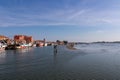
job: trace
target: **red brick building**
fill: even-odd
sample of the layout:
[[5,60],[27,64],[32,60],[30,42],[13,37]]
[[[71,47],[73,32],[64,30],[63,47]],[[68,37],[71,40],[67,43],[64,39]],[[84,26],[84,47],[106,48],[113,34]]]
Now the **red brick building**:
[[14,41],[18,43],[32,43],[33,41],[33,37],[32,36],[20,35],[15,35],[14,37]]

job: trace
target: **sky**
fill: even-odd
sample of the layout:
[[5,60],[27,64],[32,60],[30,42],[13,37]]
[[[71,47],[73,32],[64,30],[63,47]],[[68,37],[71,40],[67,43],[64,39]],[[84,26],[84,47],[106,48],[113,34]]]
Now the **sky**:
[[79,42],[85,42],[104,41],[120,41],[120,0],[0,0],[0,33],[1,35],[5,35],[11,38],[13,38],[14,35],[19,34],[31,36],[35,39],[40,39],[46,38],[46,40],[50,41],[63,40]]

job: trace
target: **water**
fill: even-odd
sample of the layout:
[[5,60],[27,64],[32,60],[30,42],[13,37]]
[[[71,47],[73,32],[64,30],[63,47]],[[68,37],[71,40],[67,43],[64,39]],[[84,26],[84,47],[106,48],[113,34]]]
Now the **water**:
[[54,53],[53,47],[33,48],[26,49],[20,50],[9,50],[2,52],[0,52],[0,80],[120,80],[120,44],[88,44],[90,45],[84,44],[80,44],[82,45],[76,45],[75,47],[79,49],[77,50],[70,50],[68,49],[64,46],[58,46],[58,53]]

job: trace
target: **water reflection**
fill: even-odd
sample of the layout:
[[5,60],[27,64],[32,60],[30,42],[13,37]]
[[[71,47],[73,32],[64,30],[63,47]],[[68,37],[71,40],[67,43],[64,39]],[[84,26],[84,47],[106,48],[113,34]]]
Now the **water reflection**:
[[6,53],[6,51],[5,50],[1,50],[0,53],[0,55]]
[[15,50],[14,49],[15,53],[17,52],[18,53],[25,53],[30,52],[34,49],[32,48],[27,48],[25,49],[19,49]]
[[7,51],[3,50],[1,51],[0,52],[0,64],[1,64],[5,62],[6,52]]
[[53,51],[54,56],[53,57],[55,66],[57,63],[57,52],[55,51]]

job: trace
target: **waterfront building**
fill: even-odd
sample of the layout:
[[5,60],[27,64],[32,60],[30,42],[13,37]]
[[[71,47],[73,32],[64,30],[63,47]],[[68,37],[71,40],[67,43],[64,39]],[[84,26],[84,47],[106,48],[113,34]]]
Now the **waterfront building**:
[[28,43],[26,44],[30,43],[33,43],[33,37],[32,36],[20,35],[15,35],[14,37],[14,41],[17,43]]
[[9,39],[9,38],[3,35],[0,35],[0,40],[5,40]]
[[35,43],[37,47],[40,47],[47,46],[47,44],[45,38],[42,40],[36,40]]

